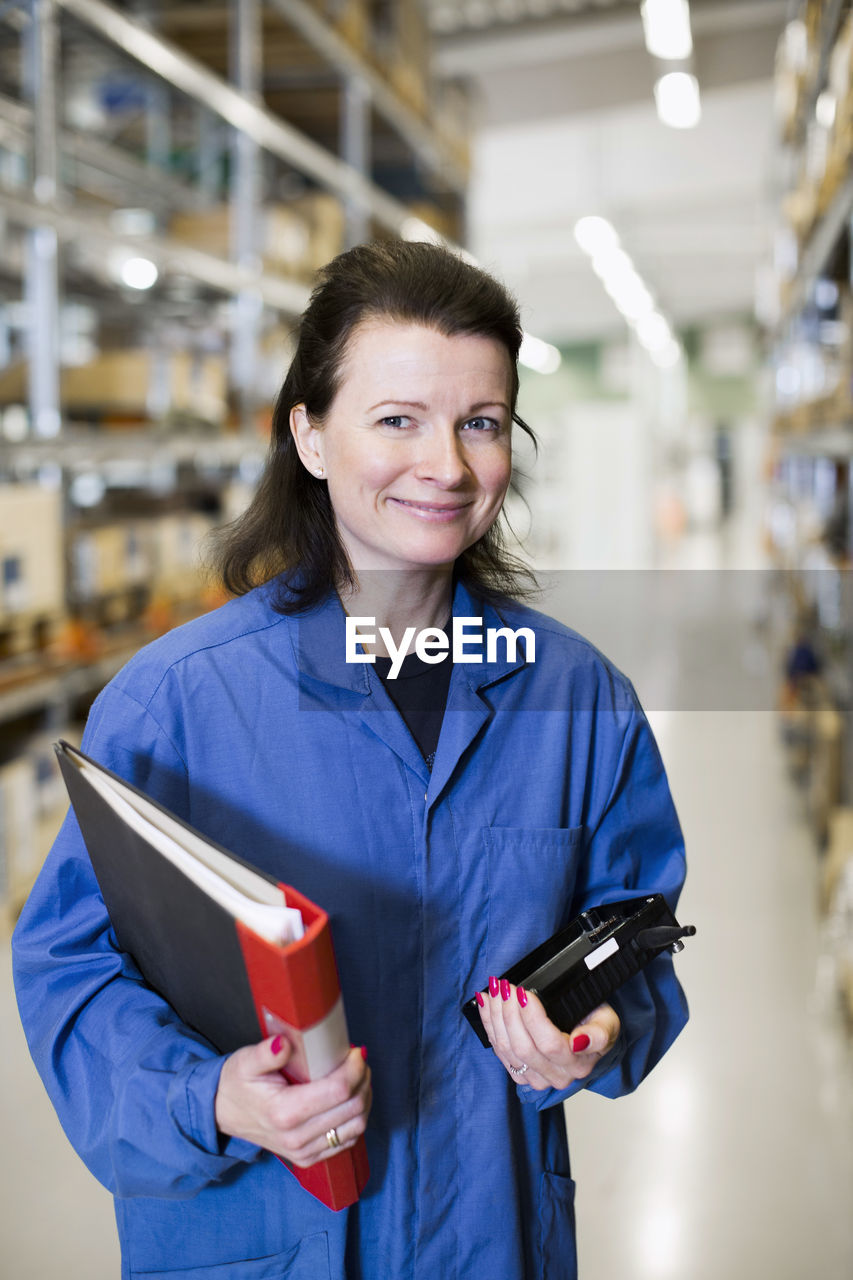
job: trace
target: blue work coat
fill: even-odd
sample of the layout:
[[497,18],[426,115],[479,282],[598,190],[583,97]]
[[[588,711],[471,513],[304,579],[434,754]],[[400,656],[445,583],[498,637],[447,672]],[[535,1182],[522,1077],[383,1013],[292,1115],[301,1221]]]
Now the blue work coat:
[[[215,1129],[214,1098],[223,1059],[143,983],[130,957],[118,950],[75,819],[69,814],[19,921],[13,941],[17,995],[31,1051],[65,1131],[92,1173],[114,1193],[124,1276],[217,1280],[567,1280],[575,1275],[574,1202],[562,1104],[581,1084],[561,1092],[516,1085],[492,1051],[482,1047],[460,1012],[462,1002],[587,905],[661,890],[673,906],[685,874],[681,834],[658,751],[631,684],[592,646],[559,623],[522,605],[480,609],[463,585],[455,585],[454,615],[483,617],[484,628],[529,626],[535,632],[535,662],[499,644],[496,659],[455,664],[432,773],[371,665],[345,662],[344,613],[336,593],[306,614],[288,617],[274,610],[267,584],[143,648],[100,694],[89,715],[83,749],[236,853],[304,892],[328,909],[352,1042],[367,1045],[375,1095],[367,1133],[371,1178],[358,1206],[335,1214],[310,1196],[273,1155]],[[617,993],[621,1037],[585,1085],[612,1098],[633,1089],[669,1046],[687,1019],[684,1000],[667,954]]]

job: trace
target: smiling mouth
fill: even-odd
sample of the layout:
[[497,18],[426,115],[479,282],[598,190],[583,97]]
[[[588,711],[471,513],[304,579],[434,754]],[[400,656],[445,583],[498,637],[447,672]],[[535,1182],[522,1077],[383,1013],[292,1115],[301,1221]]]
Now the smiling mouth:
[[469,503],[441,504],[422,502],[392,498],[391,500],[396,503],[413,509],[439,513],[448,513],[463,510]]

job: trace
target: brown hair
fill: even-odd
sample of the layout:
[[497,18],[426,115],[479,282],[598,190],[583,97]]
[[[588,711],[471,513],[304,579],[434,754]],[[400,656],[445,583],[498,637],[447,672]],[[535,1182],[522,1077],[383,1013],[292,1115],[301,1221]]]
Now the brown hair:
[[[339,537],[326,483],[310,474],[299,459],[289,426],[291,408],[303,402],[312,421],[323,423],[337,392],[348,341],[359,323],[378,317],[432,328],[447,336],[467,334],[495,339],[507,349],[512,375],[510,407],[513,421],[537,443],[533,432],[516,412],[518,383],[517,360],[523,334],[516,302],[499,282],[455,253],[431,244],[397,240],[357,246],[333,259],[320,272],[298,329],[296,350],[274,408],[270,454],[255,496],[244,514],[217,534],[213,562],[227,590],[238,595],[281,574],[283,582],[273,604],[282,612],[293,613],[314,606],[335,586],[355,587],[355,573]],[[528,565],[507,550],[503,512],[489,530],[459,556],[454,571],[476,595],[490,600],[530,595],[537,582]]]

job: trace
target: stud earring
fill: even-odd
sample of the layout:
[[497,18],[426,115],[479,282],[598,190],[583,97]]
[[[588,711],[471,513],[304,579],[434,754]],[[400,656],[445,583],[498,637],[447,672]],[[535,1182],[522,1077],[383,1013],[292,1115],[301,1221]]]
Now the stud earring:
[[323,477],[325,473],[324,472],[324,468],[320,467],[315,471],[315,475],[319,478]]

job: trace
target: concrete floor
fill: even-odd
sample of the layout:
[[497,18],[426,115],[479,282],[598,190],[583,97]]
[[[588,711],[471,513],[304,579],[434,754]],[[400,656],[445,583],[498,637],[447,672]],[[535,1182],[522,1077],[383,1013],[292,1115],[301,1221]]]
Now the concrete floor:
[[848,1280],[853,1274],[853,1043],[842,1021],[827,970],[816,909],[818,857],[802,815],[802,801],[785,774],[774,715],[761,712],[679,712],[653,718],[685,833],[691,866],[678,917],[699,929],[676,962],[690,1004],[691,1022],[668,1055],[634,1095],[614,1102],[587,1094],[574,1099],[566,1108],[577,1194],[581,1280],[772,1280]]

